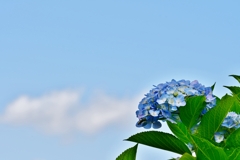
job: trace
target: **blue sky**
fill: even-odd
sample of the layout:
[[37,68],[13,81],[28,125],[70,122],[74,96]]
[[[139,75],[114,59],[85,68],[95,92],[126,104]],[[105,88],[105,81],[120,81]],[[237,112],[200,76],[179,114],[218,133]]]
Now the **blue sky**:
[[[215,82],[217,82],[214,94],[220,97],[229,91],[221,86],[226,85],[237,85],[235,81],[227,75],[232,74],[240,74],[240,32],[239,1],[114,1],[105,0],[99,1],[78,1],[74,0],[64,1],[49,0],[35,1],[26,0],[0,1],[0,76],[0,159],[11,160],[91,160],[99,159],[106,160],[114,159],[124,150],[134,145],[133,143],[121,141],[131,135],[145,130],[134,127],[136,122],[135,113],[138,103],[146,92],[154,85],[174,79],[178,80],[182,79],[197,80],[206,86],[210,86]],[[178,155],[139,145],[137,160],[156,159],[167,159]],[[167,128],[163,126],[162,131],[168,132]]]

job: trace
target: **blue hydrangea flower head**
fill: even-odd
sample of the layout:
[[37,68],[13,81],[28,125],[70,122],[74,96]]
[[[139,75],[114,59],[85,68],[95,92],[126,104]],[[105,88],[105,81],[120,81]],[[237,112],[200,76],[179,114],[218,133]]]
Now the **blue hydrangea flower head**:
[[156,128],[160,128],[161,126],[160,120],[163,121],[167,120],[168,121],[174,122],[178,121],[178,114],[179,107],[184,107],[186,104],[185,97],[202,95],[206,95],[206,103],[207,103],[206,107],[202,113],[204,114],[210,109],[216,105],[216,99],[212,92],[211,87],[206,87],[201,84],[196,80],[191,82],[188,80],[183,80],[177,81],[173,79],[169,82],[157,84],[154,88],[150,90],[140,102],[138,106],[138,110],[136,113],[137,117],[139,120],[136,125],[137,127],[152,128],[150,127]]

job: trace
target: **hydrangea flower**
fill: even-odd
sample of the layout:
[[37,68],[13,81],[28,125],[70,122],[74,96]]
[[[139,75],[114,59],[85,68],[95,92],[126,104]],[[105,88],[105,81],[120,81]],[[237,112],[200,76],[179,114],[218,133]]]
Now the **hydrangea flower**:
[[225,132],[221,131],[223,132],[216,132],[214,136],[215,142],[219,143],[223,141],[224,140],[224,136]]
[[[240,114],[238,114],[234,112],[229,112],[221,125],[221,126],[229,129],[233,129],[234,130],[239,128],[240,126]],[[219,143],[223,141],[224,139],[224,135],[228,132],[224,131],[219,131],[221,132],[216,132],[214,136],[216,142]]]
[[229,112],[224,120],[222,124],[222,126],[229,128],[233,128],[233,127],[237,129],[238,127],[239,129],[240,119],[240,115],[236,114],[238,113],[233,112]]
[[179,118],[178,117],[178,108],[186,105],[185,97],[193,96],[197,95],[205,95],[206,99],[206,106],[202,114],[204,114],[210,109],[216,105],[216,97],[212,93],[211,87],[206,87],[201,84],[196,80],[191,82],[188,80],[183,80],[177,81],[173,79],[172,81],[164,83],[160,83],[151,90],[145,96],[140,102],[138,106],[138,110],[136,111],[136,115],[139,120],[136,125],[137,127],[152,128],[150,127],[156,128],[160,128],[161,124],[159,120],[165,121],[166,120],[173,122],[177,122]]

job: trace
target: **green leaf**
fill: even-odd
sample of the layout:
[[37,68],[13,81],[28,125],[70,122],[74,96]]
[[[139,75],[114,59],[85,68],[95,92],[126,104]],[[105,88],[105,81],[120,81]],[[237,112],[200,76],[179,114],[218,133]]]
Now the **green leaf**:
[[224,87],[229,89],[233,94],[234,95],[235,94],[236,95],[240,94],[240,87],[234,86],[224,86]]
[[184,153],[180,159],[178,160],[196,160],[196,158],[191,155],[187,153]]
[[185,124],[188,129],[192,128],[196,123],[197,125],[198,119],[202,111],[206,105],[205,100],[205,96],[195,96],[193,97],[189,97],[186,101],[186,105],[182,107],[180,107],[180,118],[184,124]]
[[231,133],[226,140],[225,147],[227,148],[236,147],[240,147],[240,128],[238,128],[238,129]]
[[231,160],[239,160],[240,158],[240,148],[232,148],[230,149],[225,149],[225,152],[228,158],[226,159]]
[[240,93],[235,95],[239,101],[240,103]]
[[240,84],[240,76],[238,75],[228,75],[234,77]]
[[[240,99],[240,98],[236,97],[238,96],[236,95],[233,96],[234,102],[234,103],[230,111],[237,112],[235,113],[240,114],[240,101],[237,99]],[[239,95],[240,95],[240,94],[239,93]]]
[[223,148],[218,147],[213,145],[212,143],[207,140],[206,139],[195,136],[192,136],[193,139],[197,149],[197,159],[200,160],[226,160],[227,157],[223,149]]
[[189,143],[190,141],[190,135],[186,127],[183,123],[179,122],[175,124],[176,123],[172,123],[168,121],[167,122],[167,123],[170,129],[173,133],[175,135],[182,141],[186,143]]
[[200,124],[197,130],[197,135],[199,135],[199,136],[207,139],[210,140],[213,138],[214,134],[219,128],[226,116],[231,109],[233,105],[235,100],[231,96],[227,95],[225,95],[215,107],[210,110],[203,116]]
[[149,131],[145,132],[142,132],[132,136],[125,140],[142,144],[153,147],[165,150],[170,151],[181,154],[183,154],[186,152],[191,154],[190,150],[188,148],[184,143],[174,136],[168,133],[161,132],[155,131]]
[[215,86],[216,82],[211,86],[212,91],[213,91]]
[[117,160],[135,160],[136,158],[136,156],[138,144],[134,145],[136,146],[130,148],[126,150],[115,159]]

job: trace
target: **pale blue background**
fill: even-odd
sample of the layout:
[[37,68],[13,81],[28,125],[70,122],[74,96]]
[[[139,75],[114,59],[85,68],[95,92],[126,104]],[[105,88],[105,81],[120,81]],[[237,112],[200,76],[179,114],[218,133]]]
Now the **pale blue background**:
[[[66,1],[48,0],[37,1],[23,0],[1,1],[0,4],[0,114],[4,115],[7,106],[19,97],[25,95],[32,97],[39,97],[53,91],[84,88],[83,102],[87,100],[95,90],[100,90],[109,95],[113,95],[120,98],[136,96],[151,89],[152,85],[171,80],[173,78],[177,80],[182,79],[197,80],[208,87],[217,82],[216,88],[214,93],[220,97],[229,91],[221,86],[226,85],[237,85],[236,81],[228,77],[229,74],[240,74],[240,18],[239,1],[193,1],[187,0],[183,1],[165,1],[161,0],[155,1],[112,1],[108,0],[94,1],[82,1],[70,0]],[[134,112],[132,113],[133,121],[129,121],[129,127],[120,127],[116,124],[108,125],[93,134],[87,134],[77,130],[70,142],[65,143],[66,137],[60,134],[49,135],[34,127],[26,125],[14,125],[14,123],[0,123],[0,159],[7,160],[113,160],[124,150],[134,145],[134,143],[121,141],[131,135],[144,130],[135,128]],[[140,145],[137,160],[162,159],[169,159],[173,153],[159,151]],[[137,103],[133,107],[137,109]]]

